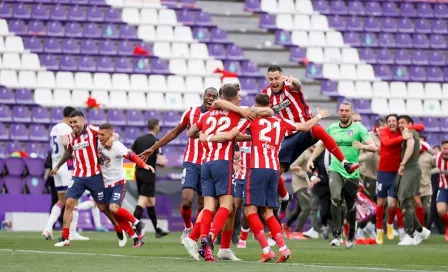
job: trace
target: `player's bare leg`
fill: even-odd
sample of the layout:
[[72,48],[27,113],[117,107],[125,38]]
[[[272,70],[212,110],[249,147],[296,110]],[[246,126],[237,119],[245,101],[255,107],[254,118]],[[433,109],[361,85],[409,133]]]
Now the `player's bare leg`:
[[273,213],[273,209],[268,207],[266,207],[262,209],[262,214],[265,221],[270,231],[271,235],[276,242],[279,248],[279,258],[277,259],[277,263],[280,263],[285,262],[291,257],[291,253],[289,249],[285,244],[285,243],[282,232],[281,226],[278,221],[275,217]]
[[113,225],[118,239],[121,240],[125,239],[124,238],[123,230],[122,229],[112,213],[110,211],[106,205],[106,204],[101,203],[97,203],[97,205],[101,212],[106,215]]
[[447,203],[443,202],[439,202],[436,204],[437,210],[437,212],[439,217],[443,223],[445,227],[445,239],[448,243],[448,218],[447,207],[448,207]]
[[[128,211],[115,203],[111,203],[109,206],[109,210],[114,216],[120,227],[133,239],[135,248],[139,247],[144,244],[142,240],[144,236],[144,223],[136,218]],[[119,240],[119,246],[121,247],[126,244],[126,236],[124,236],[122,240]],[[131,224],[137,229],[134,231],[130,224]]]
[[258,262],[268,262],[274,258],[275,258],[275,253],[271,249],[269,245],[264,231],[264,227],[262,223],[258,214],[258,207],[253,205],[249,205],[244,207],[244,214],[251,229],[254,234],[255,239],[258,241],[262,249],[262,253],[261,258]]
[[72,221],[73,211],[74,208],[77,204],[77,200],[72,198],[67,198],[64,213],[63,223],[62,236],[59,240],[55,245],[56,247],[60,247],[69,246],[70,244],[69,240],[70,230],[70,225]]
[[226,260],[236,261],[240,261],[242,259],[237,258],[232,250],[230,249],[234,230],[234,225],[237,208],[235,201],[234,202],[234,206],[222,229],[221,234],[221,241],[220,248],[217,255],[219,259]]
[[[181,192],[182,197],[182,201],[180,209],[180,212],[184,222],[184,228],[183,232],[181,236],[181,241],[183,241],[189,235],[192,230],[193,226],[192,221],[192,205],[195,193],[196,192],[192,189],[188,188],[183,188]],[[199,195],[198,198],[200,198]]]
[[47,240],[53,239],[53,233],[52,235],[53,227],[53,226],[61,214],[66,202],[66,191],[60,191],[62,192],[57,192],[58,200],[52,208],[46,227],[41,235]]

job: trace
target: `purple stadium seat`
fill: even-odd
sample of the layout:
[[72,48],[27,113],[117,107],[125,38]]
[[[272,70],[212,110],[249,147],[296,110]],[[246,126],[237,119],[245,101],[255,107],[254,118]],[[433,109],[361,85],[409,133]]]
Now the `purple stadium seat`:
[[65,25],[65,36],[70,37],[82,37],[83,35],[83,31],[81,26],[80,23],[74,22],[70,22]]
[[[340,16],[336,15],[337,16],[328,16],[328,20],[329,26],[330,27],[338,31],[345,31],[346,29],[346,24],[344,18]],[[352,3],[351,1],[350,3]]]
[[5,2],[1,2],[3,3],[0,3],[0,17],[3,18],[7,19],[11,18],[12,14],[12,10],[9,4],[10,3]]
[[413,43],[410,35],[405,33],[401,33],[396,35],[396,46],[399,48],[411,48]]
[[268,80],[264,77],[260,78],[258,81],[258,85],[260,88],[260,90],[265,88],[265,87],[269,86],[269,84]]
[[48,132],[44,125],[38,124],[31,124],[29,128],[29,139],[33,141],[44,141],[44,142],[48,141]]
[[158,74],[169,74],[169,70],[168,63],[166,60],[158,59],[153,59],[151,63],[151,68],[153,73]]
[[371,113],[371,100],[365,99],[355,100],[355,108],[357,113],[367,113],[367,114]]
[[290,50],[290,61],[297,62],[302,62],[303,60],[306,56],[306,49],[298,47],[291,47]]
[[431,146],[433,146],[437,144],[440,144],[439,138],[439,134],[438,133],[422,132],[421,134],[425,136],[426,138],[426,142]]
[[323,0],[315,0],[317,1],[313,1],[313,6],[314,10],[322,14],[331,14],[330,7],[328,4],[328,2]]
[[83,40],[85,39],[81,40],[81,53],[90,55],[99,54],[99,48],[97,44],[94,40],[87,39]]
[[128,58],[123,57],[115,59],[115,71],[119,73],[131,73],[133,72],[133,68],[131,60]]
[[345,15],[348,13],[347,8],[344,1],[338,0],[333,0],[335,1],[331,1],[330,4],[331,14],[344,15]]
[[53,20],[64,21],[68,19],[68,11],[65,6],[62,6],[58,4],[57,5],[53,5],[51,6],[50,15],[50,19]]
[[25,159],[24,160],[26,165],[29,173],[29,175],[34,176],[40,177],[44,175],[45,169],[44,163],[46,163],[42,160],[37,158],[27,158]]
[[338,82],[333,81],[325,80],[327,81],[322,81],[321,86],[321,91],[322,95],[331,96],[338,96],[337,83]]
[[121,12],[121,10],[114,8],[106,8],[104,14],[105,12],[105,22],[116,23],[122,23]]
[[[44,193],[45,187],[45,182],[42,178],[38,177],[30,176],[24,179],[25,183],[31,195],[40,195]],[[44,161],[40,159],[38,159],[41,161]]]
[[164,149],[163,152],[167,159],[166,166],[169,167],[178,167],[182,165],[183,159],[183,154],[181,150],[175,147],[168,147]]
[[447,19],[448,17],[448,5],[445,3],[437,3],[435,4],[434,5],[434,17],[438,18],[442,18]]
[[40,62],[43,67],[44,67],[48,70],[59,70],[59,60],[58,60],[56,55],[40,55]]
[[410,76],[408,68],[405,66],[396,66],[394,67],[393,68],[393,79],[396,81],[408,81],[410,78]]
[[[7,158],[5,161],[6,169],[7,167],[9,175],[16,176],[20,176],[24,173],[25,167],[25,161],[21,158]],[[19,149],[15,149],[10,153],[21,150],[20,149],[20,146]]]
[[103,56],[105,57],[101,57],[97,58],[97,71],[100,72],[104,72],[113,73],[115,70],[115,66],[112,58],[107,56]]
[[63,117],[63,109],[59,108],[52,108],[50,112],[51,119],[51,123],[56,123],[54,124],[61,122],[61,121]]
[[88,115],[89,116],[88,118],[91,124],[92,123],[94,125],[100,125],[107,122],[107,117],[105,111],[102,109],[96,109],[98,110],[93,109],[91,110],[89,110]]
[[400,12],[401,16],[410,17],[415,17],[416,15],[417,14],[413,3],[407,3],[405,2],[400,4]]
[[448,132],[448,118],[441,118],[440,121],[440,131],[443,132]]
[[428,118],[423,118],[423,123],[425,127],[425,131],[432,132],[439,132],[440,130],[440,124],[438,119],[436,118],[430,117],[426,117]]
[[193,33],[193,37],[198,40],[202,42],[210,42],[211,38],[211,35],[209,29],[205,27],[196,27],[198,28],[194,28]]
[[397,32],[397,23],[395,19],[387,17],[387,18],[382,19],[381,26],[381,31],[385,32],[389,32],[393,33]]
[[380,27],[379,19],[376,17],[369,17],[364,19],[364,30],[370,32],[380,32],[381,28]]
[[387,16],[396,17],[400,15],[400,12],[396,4],[397,3],[391,2],[384,2],[382,8],[382,12],[384,16]]
[[77,71],[78,66],[77,61],[75,57],[70,55],[65,55],[67,56],[61,56],[60,61],[60,69],[66,71]]
[[7,176],[3,178],[4,183],[7,189],[8,194],[13,195],[18,195],[22,194],[23,188],[23,184],[21,178],[12,176]]
[[133,127],[126,127],[124,133],[124,142],[128,144],[132,144],[137,137],[141,136],[142,132],[140,129],[141,128]]
[[[34,153],[38,155],[39,159],[40,158],[46,157],[46,153],[41,143],[29,142],[27,142],[25,146],[25,152],[29,154],[30,154]],[[45,148],[47,145],[48,144],[44,144]]]
[[83,27],[83,36],[86,38],[100,38],[101,36],[101,31],[99,26],[98,23],[85,23]]
[[31,90],[27,89],[16,89],[15,95],[15,99],[18,104],[34,104],[34,100],[33,93]]
[[162,123],[163,123],[162,120],[164,119],[162,113],[159,111],[146,111],[144,115],[145,122],[146,121],[152,118],[158,119]]
[[253,106],[254,102],[253,96],[247,95],[242,97],[241,106],[245,106],[248,107]]
[[241,78],[240,80],[241,88],[242,90],[247,92],[250,93],[257,93],[260,91],[257,86],[257,83],[255,78]]
[[73,39],[63,39],[62,42],[62,52],[66,54],[79,54],[80,52],[80,45],[77,40]]
[[383,80],[391,80],[392,78],[392,72],[390,66],[386,65],[377,65],[375,68],[375,75]]
[[184,131],[184,132],[180,134],[178,138],[179,142],[181,145],[185,145],[187,144],[189,139],[187,135],[187,131]]
[[9,106],[4,105],[0,105],[0,121],[3,122],[8,122],[12,121],[12,113],[9,107]]
[[365,12],[363,4],[361,1],[349,1],[348,4],[348,14],[353,15],[365,15]]
[[241,74],[242,70],[241,66],[239,61],[225,61],[224,65],[224,69],[228,71],[233,72],[239,74]]
[[260,28],[267,29],[275,29],[277,28],[276,21],[276,16],[269,14],[265,13],[260,15],[260,22],[259,24]]
[[176,111],[167,111],[169,112],[165,112],[163,121],[163,125],[166,126],[176,126],[181,118],[181,113]]
[[[149,59],[145,58],[140,58],[138,59],[133,59],[133,69],[134,73],[138,73],[149,74],[152,72],[151,67],[151,63]],[[161,73],[169,73],[165,71]]]
[[23,35],[27,34],[27,29],[24,21],[22,20],[10,20],[8,23],[9,27],[9,31],[16,34],[17,35]]
[[85,21],[86,19],[86,13],[84,8],[76,5],[77,6],[73,6],[69,7],[68,14],[68,20],[71,21]]
[[362,23],[360,18],[362,17],[358,17],[352,16],[354,17],[349,17],[346,21],[346,30],[351,31],[362,31],[363,29]]
[[430,35],[430,44],[431,48],[438,49],[446,49],[447,47],[447,43],[444,35],[438,34],[434,34]]
[[[218,28],[213,28],[211,32],[211,40],[216,43],[228,43],[229,40],[228,39],[227,32]],[[204,41],[205,43],[205,40]]]
[[144,126],[145,124],[142,112],[139,110],[128,110],[126,114],[127,125],[132,126]]
[[45,27],[43,22],[41,21],[30,21],[28,24],[28,33],[31,34],[37,35],[41,35],[45,34]]
[[399,65],[408,65],[412,63],[410,54],[408,50],[400,49],[396,51],[395,52],[395,63]]
[[12,17],[14,18],[21,19],[30,19],[31,16],[30,11],[28,5],[26,5],[22,3],[17,3],[19,4],[14,4],[13,9]]
[[6,144],[5,151],[7,156],[10,156],[13,152],[20,151],[21,149],[21,145],[17,142],[7,142]]
[[209,52],[209,55],[217,59],[225,59],[226,57],[226,50],[224,46],[225,45],[219,44],[209,44],[208,48]]
[[379,64],[393,64],[394,62],[392,53],[389,49],[385,48],[384,49],[380,49],[377,53],[377,59]]
[[206,12],[200,11],[196,13],[196,24],[202,26],[213,26],[213,25],[210,14]]
[[94,7],[89,7],[87,10],[87,18],[89,18],[89,21],[98,22],[103,22],[104,20],[104,16],[99,7],[93,6]]
[[49,53],[61,53],[62,51],[60,40],[55,38],[44,39],[44,52]]
[[413,51],[412,56],[412,64],[417,65],[427,65],[428,63],[428,57],[426,53],[427,52],[421,51]]
[[6,87],[2,86],[0,86],[0,103],[3,104],[15,104],[15,96],[12,90]]
[[95,72],[96,70],[96,64],[92,56],[83,56],[78,59],[78,70],[82,72]]
[[439,67],[428,67],[427,75],[427,79],[428,81],[437,82],[444,82],[444,76],[441,68]]
[[132,43],[126,40],[119,42],[117,48],[117,54],[123,56],[131,56],[133,52],[133,49],[134,47]]
[[359,53],[360,59],[370,64],[375,64],[377,63],[377,59],[375,51],[370,48],[366,48],[364,49],[360,49]]
[[119,30],[117,25],[113,24],[106,24],[102,26],[102,37],[104,38],[108,38],[112,39],[115,38],[119,38]]
[[[0,145],[0,158],[6,158],[7,155],[6,154],[5,145],[1,144]],[[0,181],[1,183],[1,179]]]
[[49,112],[47,108],[43,108],[39,106],[40,107],[33,107],[31,112],[32,120],[33,123],[50,123],[50,116]]
[[108,119],[110,124],[117,126],[121,126],[126,124],[126,120],[123,112],[120,110],[113,109],[108,111]]
[[243,52],[242,48],[236,45],[232,45],[234,44],[227,46],[227,59],[236,60],[240,60],[244,59]]
[[[64,28],[60,22],[54,21],[52,22],[48,22],[46,28],[46,33],[48,36],[52,36],[61,37],[65,35],[64,30]],[[68,29],[68,25],[67,23],[67,27]]]
[[182,9],[177,11],[177,21],[185,25],[190,26],[194,24],[194,18],[193,13],[191,10],[187,9]]
[[[8,132],[4,123],[0,123],[0,140],[8,140],[9,138]],[[1,170],[0,172],[1,174]]]
[[31,118],[29,109],[28,107],[20,106],[14,106],[12,109],[12,114],[14,123],[15,122],[31,122]]
[[123,39],[138,39],[137,34],[135,27],[136,26],[128,25],[121,25],[120,28],[120,38]]
[[116,55],[117,53],[117,48],[114,41],[110,40],[101,40],[99,46],[99,51],[101,55]]
[[412,66],[410,70],[410,79],[413,81],[426,81],[427,79],[427,77],[426,72],[424,68],[419,66]]
[[277,30],[275,33],[275,43],[281,45],[285,46],[289,46],[292,45],[291,40],[291,33],[288,31],[281,30]]
[[251,12],[259,12],[261,11],[260,2],[259,0],[245,0],[245,10]]
[[71,0],[70,2],[71,4],[75,4],[76,6],[76,4],[81,5],[86,5],[90,2],[87,0]]
[[368,14],[372,16],[377,16],[382,15],[382,11],[381,7],[379,3],[374,1],[370,1],[365,3],[366,14]]
[[54,3],[65,4],[69,4],[70,2],[70,0],[53,0]]
[[405,33],[412,33],[415,31],[414,28],[412,21],[408,18],[404,17],[405,18],[398,18],[397,26],[398,30],[398,32]]
[[42,53],[43,51],[43,46],[41,38],[37,37],[25,37],[24,40],[24,44],[25,48],[35,53]]
[[440,51],[430,51],[428,57],[429,65],[435,65],[440,66],[445,65],[446,58],[444,53]]
[[352,32],[345,32],[343,36],[344,40],[344,42],[354,47],[357,47],[361,45],[361,41],[358,33]]
[[430,4],[428,3],[417,3],[417,13],[418,17],[431,18],[434,16],[432,8]]
[[415,31],[418,33],[422,33],[426,34],[431,33],[431,27],[430,23],[427,19],[423,18],[419,18],[421,19],[417,19],[415,23]]
[[432,33],[439,34],[448,34],[448,30],[446,21],[438,19],[434,19],[433,21],[432,19]]
[[306,66],[306,76],[310,78],[323,78],[322,69],[322,65],[320,64],[316,64],[312,63]]
[[89,0],[90,5],[98,5],[107,6],[106,1],[104,0]]

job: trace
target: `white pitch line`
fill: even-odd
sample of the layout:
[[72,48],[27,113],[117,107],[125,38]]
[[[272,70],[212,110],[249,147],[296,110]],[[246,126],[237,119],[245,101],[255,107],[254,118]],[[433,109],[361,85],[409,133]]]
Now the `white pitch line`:
[[[117,257],[130,258],[134,258],[141,257],[139,258],[162,259],[192,261],[191,258],[176,257],[152,256],[137,256],[133,255],[111,254],[86,253],[78,252],[71,252],[63,251],[59,252],[49,251],[31,250],[10,249],[0,249],[0,252],[7,252],[30,253],[44,254],[61,255],[67,255],[90,256]],[[237,262],[238,263],[256,264],[263,265],[283,265],[290,266],[311,267],[333,269],[354,269],[376,271],[386,271],[409,272],[443,272],[445,271],[425,270],[417,270],[399,269],[379,267],[373,267],[351,266],[337,266],[329,265],[311,264],[289,263],[276,264],[272,263],[266,263],[262,264],[257,262],[243,261]]]

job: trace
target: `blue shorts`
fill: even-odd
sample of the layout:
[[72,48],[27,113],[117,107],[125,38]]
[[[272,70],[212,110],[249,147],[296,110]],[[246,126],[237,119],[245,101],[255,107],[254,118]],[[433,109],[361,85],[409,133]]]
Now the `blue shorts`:
[[289,166],[307,149],[311,146],[315,144],[318,140],[313,140],[312,136],[311,131],[306,131],[304,132],[298,132],[294,134],[284,138],[281,144],[279,154],[279,161],[282,165],[286,167],[285,172],[289,170]]
[[448,189],[439,189],[438,194],[437,192],[437,197],[436,201],[437,203],[442,202],[444,202],[448,204]]
[[395,191],[395,181],[397,173],[395,172],[390,172],[378,171],[377,177],[376,194],[378,198],[385,198],[390,197],[397,198],[397,194]]
[[244,198],[244,194],[245,180],[241,179],[235,179],[235,198]]
[[113,204],[111,203],[116,204],[121,207],[126,191],[126,184],[120,184],[113,187],[107,188],[104,189],[104,202],[108,205]]
[[88,177],[77,177],[73,176],[69,184],[66,196],[66,198],[73,198],[77,200],[81,197],[85,190],[89,191],[95,202],[100,204],[104,203],[104,185],[103,181],[102,174],[97,175]]
[[218,197],[222,195],[234,195],[234,186],[232,181],[233,177],[233,164],[231,161],[223,160],[216,160],[218,161],[207,162],[203,163],[201,169],[201,177],[202,195],[212,197]]
[[246,205],[254,205],[259,207],[263,207],[278,208],[278,196],[277,189],[279,178],[279,172],[275,170],[271,169],[261,168],[251,168],[247,174],[246,178],[245,195],[243,202]]
[[192,189],[198,193],[198,195],[202,195],[201,178],[201,165],[188,162],[183,162],[183,167],[182,182],[181,189],[187,188]]

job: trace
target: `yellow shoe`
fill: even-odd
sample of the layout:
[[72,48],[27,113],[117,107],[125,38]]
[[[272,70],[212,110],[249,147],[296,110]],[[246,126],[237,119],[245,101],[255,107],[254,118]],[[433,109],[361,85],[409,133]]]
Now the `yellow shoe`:
[[379,244],[383,244],[383,237],[384,231],[381,229],[377,229],[376,239],[376,243]]
[[394,228],[393,224],[389,225],[388,223],[387,226],[387,237],[389,240],[393,240],[394,238]]

